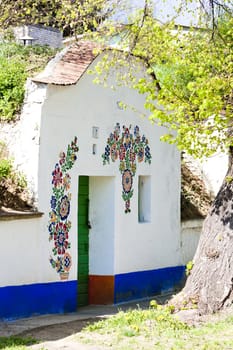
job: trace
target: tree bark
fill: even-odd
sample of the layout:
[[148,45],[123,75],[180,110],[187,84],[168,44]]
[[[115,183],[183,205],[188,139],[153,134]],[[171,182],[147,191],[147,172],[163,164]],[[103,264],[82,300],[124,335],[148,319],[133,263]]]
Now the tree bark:
[[203,228],[197,250],[193,262],[194,264],[185,286],[179,296],[183,303],[197,303],[200,314],[215,312],[223,308],[232,304],[233,300],[233,156],[233,152],[231,148],[230,152],[229,167],[227,174],[221,187],[204,222]]

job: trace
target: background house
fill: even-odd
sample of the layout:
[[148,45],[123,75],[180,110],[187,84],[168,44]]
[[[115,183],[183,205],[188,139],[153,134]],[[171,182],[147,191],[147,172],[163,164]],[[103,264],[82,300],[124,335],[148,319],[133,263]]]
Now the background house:
[[16,42],[26,45],[47,45],[53,48],[58,48],[62,47],[62,43],[63,37],[61,31],[56,28],[48,27],[42,26],[44,25],[38,25],[35,24],[31,25],[24,25],[16,27],[13,28],[13,32],[16,40]]

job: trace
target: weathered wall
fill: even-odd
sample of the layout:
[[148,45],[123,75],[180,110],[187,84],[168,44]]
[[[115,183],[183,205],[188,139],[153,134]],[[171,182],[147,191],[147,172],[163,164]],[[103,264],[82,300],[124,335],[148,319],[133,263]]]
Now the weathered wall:
[[216,195],[222,183],[227,171],[228,167],[228,155],[225,153],[221,153],[219,152],[208,158],[201,160],[195,159],[189,155],[183,152],[183,157],[189,169],[197,176],[204,181],[207,190],[214,196]]
[[47,45],[54,48],[60,48],[62,45],[62,39],[63,37],[61,32],[57,29],[49,27],[45,27],[37,25],[29,25],[25,26],[21,26],[13,28],[17,42],[22,43],[22,39],[20,38],[26,37],[28,36],[33,38],[32,44],[35,45]]
[[39,87],[28,79],[26,86],[26,91],[24,103],[20,119],[14,123],[4,123],[0,124],[0,140],[5,143],[9,151],[9,156],[13,159],[15,167],[26,176],[27,184],[30,194],[36,207],[38,204],[38,166],[39,152],[40,134],[41,112],[41,107],[44,102],[46,94],[46,86],[41,84]]

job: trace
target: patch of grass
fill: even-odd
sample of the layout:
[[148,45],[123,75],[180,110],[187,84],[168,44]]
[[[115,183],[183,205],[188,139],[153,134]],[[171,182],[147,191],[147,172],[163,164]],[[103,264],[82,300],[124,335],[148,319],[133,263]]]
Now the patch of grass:
[[196,328],[187,325],[178,320],[172,313],[173,309],[165,306],[165,307],[156,304],[147,310],[133,310],[125,312],[121,311],[114,316],[90,325],[85,328],[78,337],[80,341],[101,346],[105,349],[112,348],[116,350],[121,350],[125,349],[130,350],[142,349],[147,350],[151,349],[160,350],[192,350],[196,349],[201,350],[228,350],[233,349],[233,317],[216,323],[206,324]]
[[11,350],[24,350],[28,346],[38,343],[37,340],[34,339],[30,337],[26,338],[22,338],[18,336],[12,336],[10,337],[0,337],[0,349]]

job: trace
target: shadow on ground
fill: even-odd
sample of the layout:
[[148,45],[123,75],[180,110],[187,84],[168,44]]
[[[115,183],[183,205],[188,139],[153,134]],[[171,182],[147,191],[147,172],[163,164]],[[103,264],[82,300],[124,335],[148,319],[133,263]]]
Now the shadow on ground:
[[40,342],[54,341],[59,340],[77,333],[81,331],[83,328],[89,324],[96,322],[104,318],[100,317],[96,317],[91,319],[83,320],[77,320],[69,322],[59,323],[61,324],[50,325],[44,326],[37,328],[25,331],[24,331],[17,335],[24,338],[29,337],[30,337],[39,341]]
[[[25,329],[18,330],[16,321],[15,327],[18,331],[14,333],[14,328],[11,328],[12,333],[24,338],[29,337],[37,340],[41,343],[43,342],[56,341],[73,335],[80,332],[85,327],[89,324],[96,322],[113,315],[120,311],[125,311],[139,308],[144,309],[148,308],[151,300],[156,300],[160,304],[166,303],[171,297],[171,295],[165,295],[161,296],[157,296],[149,299],[140,300],[132,302],[115,305],[89,306],[80,308],[75,314],[52,316],[54,322],[51,324],[51,315],[36,318],[36,317],[29,319],[25,319],[25,328],[22,321],[19,321],[18,326],[23,327]],[[12,323],[10,327],[14,327]]]

